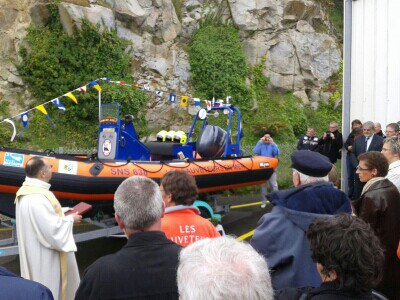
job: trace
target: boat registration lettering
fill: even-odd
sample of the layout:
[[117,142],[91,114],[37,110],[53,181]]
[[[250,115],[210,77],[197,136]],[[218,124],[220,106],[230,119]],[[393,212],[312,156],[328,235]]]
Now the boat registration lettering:
[[22,167],[24,162],[24,155],[22,154],[16,153],[12,153],[6,152],[4,158],[4,160],[3,165],[7,166],[16,167]]
[[270,165],[270,163],[268,162],[260,162],[259,164],[260,168],[268,168]]
[[112,168],[110,169],[111,175],[113,175],[130,176],[131,174],[129,169],[127,168]]
[[133,175],[147,176],[147,171],[140,169],[133,169]]
[[110,169],[111,175],[130,176],[134,175],[147,176],[147,171],[140,169],[134,169],[131,171],[130,169],[126,168],[112,168]]

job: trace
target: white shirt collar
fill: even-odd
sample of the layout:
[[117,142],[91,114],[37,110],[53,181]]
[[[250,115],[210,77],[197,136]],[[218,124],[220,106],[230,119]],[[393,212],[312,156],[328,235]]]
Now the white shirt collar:
[[23,185],[34,186],[45,188],[45,189],[49,190],[51,186],[50,184],[43,181],[39,179],[34,178],[26,177],[24,182]]
[[397,160],[389,164],[389,170],[390,170],[392,169],[400,166],[400,160]]

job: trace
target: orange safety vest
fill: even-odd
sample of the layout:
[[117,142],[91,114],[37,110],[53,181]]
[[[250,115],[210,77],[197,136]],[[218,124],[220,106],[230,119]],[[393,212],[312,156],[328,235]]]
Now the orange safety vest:
[[189,207],[184,209],[173,211],[165,214],[161,221],[161,229],[166,235],[170,239],[174,242],[180,245],[185,247],[192,243],[205,238],[210,238],[219,237],[220,235],[212,223],[208,220],[200,216],[195,209]]

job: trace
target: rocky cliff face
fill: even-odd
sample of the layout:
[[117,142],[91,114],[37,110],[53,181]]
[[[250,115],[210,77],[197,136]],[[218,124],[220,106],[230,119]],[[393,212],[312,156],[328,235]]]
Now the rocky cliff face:
[[[198,25],[200,20],[210,15],[225,20],[230,20],[239,28],[244,51],[248,61],[252,65],[265,61],[265,75],[270,78],[270,88],[282,91],[292,91],[306,103],[311,102],[313,106],[320,100],[329,98],[329,94],[323,93],[323,88],[328,82],[331,76],[339,71],[341,58],[340,50],[334,38],[325,33],[320,33],[315,29],[330,26],[318,0],[184,0],[181,8],[176,9],[171,0],[104,0],[100,3],[92,0],[85,5],[85,1],[68,1],[59,3],[59,12],[64,30],[71,35],[75,24],[79,28],[83,18],[94,24],[100,24],[101,28],[116,29],[119,36],[129,41],[130,45],[127,49],[134,61],[135,71],[144,83],[151,80],[154,85],[183,93],[190,93],[190,68],[187,54],[183,48]],[[32,22],[38,25],[44,25],[49,15],[46,5],[50,1],[18,0],[0,0],[0,86],[0,101],[5,100],[15,103],[28,103],[29,95],[15,67],[15,63],[19,61],[18,50],[26,34],[26,30]]]

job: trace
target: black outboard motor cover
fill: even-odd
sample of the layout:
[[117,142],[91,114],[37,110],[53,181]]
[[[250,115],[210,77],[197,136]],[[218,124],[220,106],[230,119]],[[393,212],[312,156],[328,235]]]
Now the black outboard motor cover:
[[202,131],[197,141],[196,149],[199,155],[204,158],[211,158],[220,157],[223,155],[225,148],[227,132],[218,126],[214,125],[206,125]]

